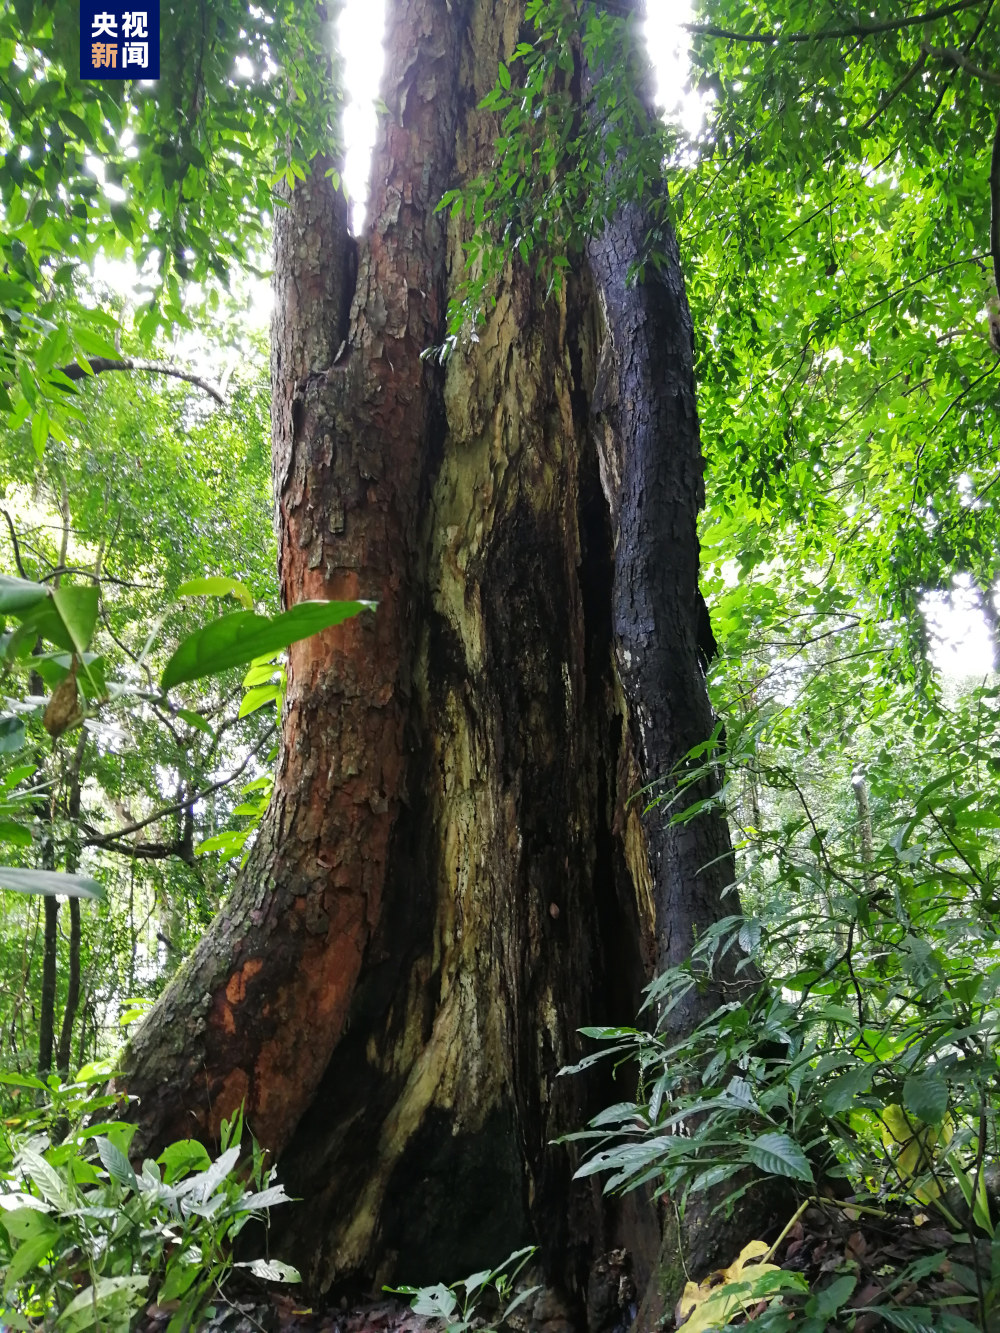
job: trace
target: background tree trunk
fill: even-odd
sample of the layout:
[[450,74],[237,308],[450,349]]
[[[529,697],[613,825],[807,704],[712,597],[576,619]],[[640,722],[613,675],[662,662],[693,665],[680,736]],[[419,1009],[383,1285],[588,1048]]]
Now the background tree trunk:
[[[581,1301],[590,1260],[622,1236],[648,1265],[660,1239],[651,1213],[636,1206],[611,1218],[593,1184],[571,1186],[573,1154],[551,1140],[581,1125],[609,1096],[600,1076],[557,1079],[559,1068],[581,1055],[580,1025],[632,1021],[658,949],[671,961],[687,950],[693,931],[718,916],[726,867],[699,877],[701,855],[729,846],[723,822],[697,844],[668,838],[628,798],[711,727],[696,651],[699,458],[687,310],[674,249],[664,285],[635,309],[616,268],[615,240],[592,264],[610,316],[605,330],[590,268],[580,264],[557,302],[515,261],[478,340],[441,365],[420,353],[444,339],[447,299],[461,271],[460,231],[433,208],[442,194],[490,163],[494,127],[476,108],[517,37],[518,8],[493,0],[397,0],[390,8],[384,123],[375,156],[369,230],[355,259],[344,206],[319,164],[277,217],[273,359],[274,472],[283,597],[371,597],[379,609],[292,648],[276,791],[267,822],[226,907],[134,1040],[124,1077],[141,1099],[141,1147],[193,1132],[209,1139],[242,1099],[253,1132],[280,1157],[283,1181],[305,1202],[286,1212],[281,1248],[320,1290],[340,1281],[447,1280],[501,1260],[515,1245],[537,1238],[549,1269]],[[627,377],[649,354],[649,334],[667,336],[659,362]],[[627,506],[657,504],[636,530]]]

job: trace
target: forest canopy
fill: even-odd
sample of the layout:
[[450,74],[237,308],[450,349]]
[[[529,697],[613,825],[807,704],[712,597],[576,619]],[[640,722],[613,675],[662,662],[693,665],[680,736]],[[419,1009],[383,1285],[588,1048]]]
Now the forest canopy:
[[[572,1328],[991,1329],[998,1319],[1000,880],[1000,491],[1000,19],[992,1],[700,0],[678,28],[688,70],[687,107],[659,112],[639,5],[582,0],[390,0],[367,221],[348,226],[338,5],[207,0],[162,5],[160,79],[80,79],[78,14],[61,0],[13,0],[0,9],[0,1179],[4,1325],[61,1328],[198,1327],[237,1281],[303,1281],[316,1303],[411,1281],[416,1310],[462,1330],[523,1298],[522,1328]],[[280,1202],[267,1260],[235,1234]]]

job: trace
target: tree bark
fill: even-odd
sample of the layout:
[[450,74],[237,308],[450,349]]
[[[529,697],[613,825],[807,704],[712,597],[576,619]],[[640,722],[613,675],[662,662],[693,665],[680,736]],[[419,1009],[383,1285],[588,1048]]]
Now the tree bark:
[[[69,898],[70,928],[68,952],[67,990],[56,1056],[56,1068],[65,1079],[69,1076],[72,1037],[80,1000],[82,924],[79,898]],[[87,740],[87,731],[81,730],[68,776],[69,780],[67,815],[72,840],[68,845],[65,858],[65,871],[71,874],[77,871],[80,858],[78,827],[81,803],[81,768]]]
[[275,494],[283,597],[371,597],[379,609],[292,648],[274,799],[258,841],[227,905],[136,1036],[123,1080],[140,1098],[139,1151],[194,1133],[208,1139],[243,1100],[251,1129],[280,1159],[282,1179],[304,1202],[286,1211],[281,1247],[319,1291],[341,1282],[448,1280],[496,1262],[517,1244],[539,1239],[549,1271],[581,1305],[591,1259],[623,1237],[649,1265],[660,1239],[651,1214],[636,1206],[612,1215],[592,1185],[572,1185],[573,1152],[552,1144],[610,1098],[602,1075],[559,1080],[558,1069],[580,1057],[582,1024],[632,1022],[657,955],[674,962],[718,912],[725,867],[705,875],[701,858],[726,854],[726,825],[709,816],[673,836],[628,798],[710,731],[710,712],[696,650],[698,616],[696,516],[701,490],[689,323],[675,247],[663,276],[639,297],[626,290],[620,269],[641,220],[624,217],[554,299],[514,260],[479,338],[442,365],[420,353],[444,340],[446,303],[461,273],[461,225],[433,211],[439,197],[490,164],[494,126],[475,109],[518,37],[518,9],[492,0],[396,0],[389,18],[385,117],[374,161],[369,230],[355,257],[344,205],[319,163],[277,216],[272,376]]
[[[40,995],[38,1073],[43,1077],[51,1071],[53,1059],[57,971],[59,902],[55,897],[47,896],[43,899],[44,915],[44,928],[41,991]],[[43,868],[54,868],[54,857],[43,858]]]

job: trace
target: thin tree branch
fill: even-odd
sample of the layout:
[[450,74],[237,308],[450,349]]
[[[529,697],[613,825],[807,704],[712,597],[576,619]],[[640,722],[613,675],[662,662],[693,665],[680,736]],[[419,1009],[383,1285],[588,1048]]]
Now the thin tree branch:
[[[90,835],[82,843],[86,846],[105,847],[122,839],[167,816],[181,811],[230,784],[243,773],[250,763],[271,739],[275,730],[272,726],[267,732],[262,740],[247,756],[237,769],[222,779],[180,801],[164,807],[147,817],[107,834],[98,834],[88,826],[84,826]],[[108,850],[116,850],[113,846]]]
[[[139,371],[170,376],[194,384],[212,397],[222,406],[227,400],[218,386],[196,374],[166,363],[147,361],[131,358],[116,359],[103,357],[88,358],[89,369],[95,375],[110,371]],[[84,366],[74,362],[60,368],[58,373],[73,381],[80,381],[89,378],[90,374]]]
[[16,567],[21,577],[27,579],[28,577],[23,566],[19,544],[15,528],[11,517],[7,509],[3,507],[2,512],[8,526],[12,542]]
[[927,43],[922,43],[921,48],[923,55],[934,57],[953,69],[962,69],[983,81],[994,84],[1000,84],[1000,73],[987,70],[973,62],[961,51],[953,47],[934,47]]
[[858,24],[840,28],[822,29],[815,32],[791,32],[743,33],[708,24],[686,24],[682,25],[690,34],[764,45],[775,45],[781,42],[807,43],[813,41],[863,37],[925,24],[961,11],[967,10],[979,4],[982,0],[954,0],[954,2],[916,15],[869,24]]
[[916,61],[882,100],[878,107],[860,127],[859,133],[864,133],[869,130],[878,118],[882,115],[920,71],[926,63],[930,50],[924,45],[921,49],[921,54]]

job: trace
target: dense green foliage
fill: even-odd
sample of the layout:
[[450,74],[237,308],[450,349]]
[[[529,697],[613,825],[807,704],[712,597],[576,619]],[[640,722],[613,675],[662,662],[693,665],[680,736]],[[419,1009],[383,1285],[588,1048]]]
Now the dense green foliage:
[[[0,1213],[0,1262],[5,1272],[0,1314],[7,1329],[128,1330],[150,1301],[169,1318],[167,1328],[174,1333],[197,1327],[221,1293],[221,1282],[234,1266],[233,1243],[246,1223],[289,1199],[253,1140],[247,1169],[237,1172],[244,1126],[241,1113],[223,1125],[221,1153],[214,1163],[202,1144],[190,1139],[171,1143],[156,1161],[147,1159],[138,1173],[129,1162],[128,1151],[135,1127],[115,1118],[116,1098],[99,1091],[110,1069],[105,1065],[86,1067],[71,1084],[5,1075],[3,1081],[36,1102],[7,1121],[0,1140],[0,1167],[7,1181]],[[298,1281],[296,1270],[277,1261],[257,1260],[236,1264],[270,1281]]]

